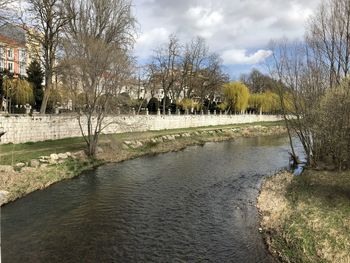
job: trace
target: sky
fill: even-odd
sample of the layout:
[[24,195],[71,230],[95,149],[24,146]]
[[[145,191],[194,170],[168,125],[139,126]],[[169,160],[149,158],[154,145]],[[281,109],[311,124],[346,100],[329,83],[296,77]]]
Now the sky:
[[138,21],[138,35],[135,47],[135,53],[141,65],[150,58],[154,49],[167,41],[170,34],[175,34],[182,42],[186,42],[197,36],[204,37],[211,51],[219,54],[223,61],[225,72],[229,74],[232,79],[237,79],[242,73],[247,73],[253,68],[264,70],[263,63],[271,54],[268,45],[271,40],[286,37],[290,39],[303,39],[305,25],[322,0],[198,0],[133,0],[134,13]]

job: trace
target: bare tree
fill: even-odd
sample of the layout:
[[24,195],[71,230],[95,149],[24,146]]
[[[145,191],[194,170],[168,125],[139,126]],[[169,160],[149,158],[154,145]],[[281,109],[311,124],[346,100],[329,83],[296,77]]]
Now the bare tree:
[[167,44],[162,46],[155,51],[151,68],[155,71],[155,77],[160,79],[160,81],[164,94],[163,104],[162,106],[163,110],[163,114],[166,114],[166,99],[174,85],[175,85],[178,78],[179,63],[178,65],[180,53],[180,46],[179,41],[175,35],[171,35]]
[[65,0],[64,3],[65,12],[72,18],[65,28],[65,36],[64,46],[65,58],[70,66],[71,74],[77,76],[83,96],[83,104],[78,117],[79,122],[82,134],[86,143],[87,143],[89,156],[95,157],[96,149],[100,135],[104,128],[112,123],[105,122],[106,115],[114,110],[114,102],[116,91],[120,86],[125,76],[125,72],[120,69],[128,67],[130,60],[129,50],[135,40],[133,36],[134,30],[135,20],[131,12],[131,2],[127,0]]
[[277,79],[276,90],[279,97],[283,115],[287,128],[292,152],[291,155],[296,162],[299,162],[294,147],[292,137],[293,134],[297,136],[303,147],[305,152],[308,164],[314,166],[327,155],[323,146],[331,138],[327,138],[321,134],[326,133],[326,129],[323,128],[320,134],[320,121],[321,111],[326,109],[320,109],[325,94],[327,90],[334,88],[330,82],[325,72],[330,72],[331,65],[325,70],[320,57],[316,57],[313,49],[304,42],[291,42],[286,39],[272,43],[271,50],[274,52],[270,59],[269,65],[271,74]]
[[270,47],[273,52],[270,60],[268,64],[269,69],[272,76],[277,79],[276,91],[279,96],[282,112],[282,114],[286,124],[291,150],[291,156],[296,164],[300,161],[296,153],[292,137],[293,128],[295,128],[291,123],[292,119],[294,119],[294,114],[299,114],[296,112],[292,112],[295,108],[288,106],[292,104],[290,92],[297,91],[299,84],[299,74],[301,73],[300,68],[302,65],[298,62],[300,62],[300,48],[298,43],[295,43],[294,48],[290,44],[287,39],[283,39],[277,42],[272,42]]
[[143,103],[147,103],[147,94],[149,85],[149,77],[150,77],[147,65],[145,65],[137,67],[136,73],[136,77],[137,93],[138,105],[137,114],[140,114],[142,107],[145,104]]
[[258,70],[257,69],[253,69],[249,74],[243,74],[240,76],[240,80],[246,85],[247,85],[252,93],[262,93],[264,92],[273,90],[276,84],[274,79],[269,76],[264,74]]
[[161,81],[160,75],[157,72],[157,68],[155,64],[148,64],[146,67],[146,74],[145,78],[146,78],[145,84],[148,92],[150,93],[152,99],[154,97]]
[[37,52],[37,58],[41,60],[44,69],[45,79],[45,84],[44,95],[40,111],[41,114],[45,114],[52,86],[55,71],[59,42],[62,30],[69,18],[62,10],[62,0],[27,0],[28,5],[21,16],[24,27],[29,37],[29,41],[31,41],[34,47],[38,43],[41,47],[31,51]]
[[310,19],[307,30],[306,39],[310,48],[310,52],[314,57],[315,60],[320,59],[326,69],[329,80],[329,87],[331,88],[340,84],[342,78],[348,75],[349,71],[350,53],[350,0],[327,0],[322,3],[316,13]]
[[190,98],[194,90],[196,89],[197,85],[201,83],[198,79],[201,79],[201,71],[205,68],[208,58],[208,48],[206,44],[205,39],[198,37],[187,44],[185,50],[182,60],[182,84],[186,89],[185,97]]
[[206,96],[209,100],[209,103],[211,103],[215,100],[215,96],[221,93],[222,86],[226,83],[229,82],[229,76],[223,72],[222,67],[222,60],[218,54],[214,53],[209,56],[208,61],[208,65],[206,71],[208,81],[207,82],[206,92]]

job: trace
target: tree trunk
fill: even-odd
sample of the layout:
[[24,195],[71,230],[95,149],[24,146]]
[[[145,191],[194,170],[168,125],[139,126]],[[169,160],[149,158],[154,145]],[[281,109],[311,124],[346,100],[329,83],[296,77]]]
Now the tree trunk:
[[47,91],[45,90],[43,99],[40,110],[40,114],[45,114],[46,112],[47,105],[49,96]]
[[166,97],[164,93],[163,104],[163,115],[166,115]]
[[92,139],[89,144],[88,151],[89,149],[88,155],[90,158],[95,159],[96,155],[96,152],[97,144],[94,139]]
[[40,114],[45,114],[46,112],[48,102],[51,90],[52,80],[52,76],[53,75],[49,74],[46,81],[44,95],[41,106],[40,110]]

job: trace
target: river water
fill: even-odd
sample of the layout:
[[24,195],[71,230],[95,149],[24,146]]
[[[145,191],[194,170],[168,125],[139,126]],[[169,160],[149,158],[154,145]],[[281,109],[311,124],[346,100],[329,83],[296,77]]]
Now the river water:
[[202,147],[191,147],[181,152],[164,154],[151,157],[145,157],[116,164],[110,164],[88,172],[72,180],[62,182],[42,191],[38,191],[2,208],[2,263],[33,262],[199,262],[275,262],[268,253],[258,230],[258,215],[255,206],[261,180],[265,175],[271,174],[288,165],[288,146],[286,137],[271,137],[241,138],[234,141],[218,143],[209,143]]

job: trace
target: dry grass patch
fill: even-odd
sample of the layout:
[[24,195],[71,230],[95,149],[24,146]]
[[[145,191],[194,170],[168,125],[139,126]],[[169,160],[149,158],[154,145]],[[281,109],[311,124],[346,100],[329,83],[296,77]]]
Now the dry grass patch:
[[264,230],[268,244],[272,252],[278,255],[284,262],[329,262],[350,263],[350,172],[327,172],[311,171],[307,170],[302,176],[294,177],[287,173],[282,173],[276,176],[269,178],[263,183],[261,194],[258,199],[258,206],[262,216],[262,220],[261,224]]

